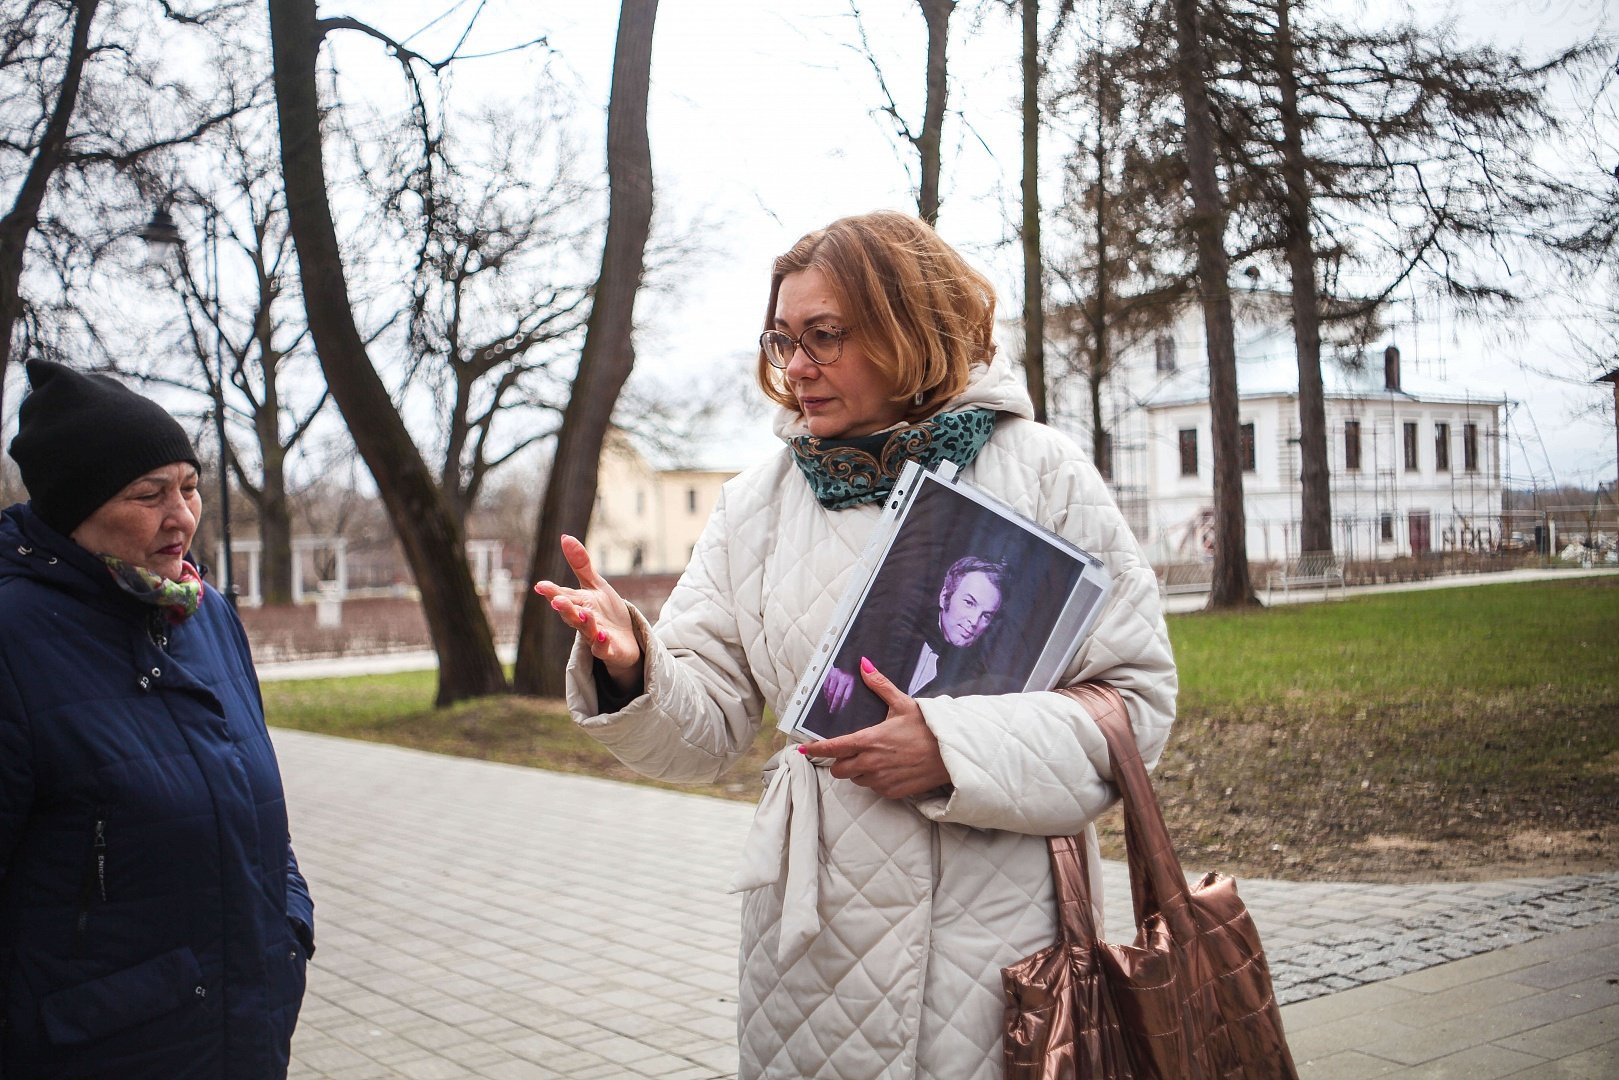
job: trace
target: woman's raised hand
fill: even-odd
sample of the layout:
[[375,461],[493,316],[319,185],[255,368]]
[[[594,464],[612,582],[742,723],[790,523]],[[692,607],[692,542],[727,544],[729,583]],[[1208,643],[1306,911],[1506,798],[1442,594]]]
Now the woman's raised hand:
[[579,581],[579,588],[568,588],[549,581],[536,582],[533,590],[547,600],[563,622],[577,631],[596,659],[600,660],[615,684],[622,690],[634,689],[642,683],[642,650],[635,634],[628,606],[608,582],[596,573],[584,545],[573,536],[563,535],[560,542],[563,556]]

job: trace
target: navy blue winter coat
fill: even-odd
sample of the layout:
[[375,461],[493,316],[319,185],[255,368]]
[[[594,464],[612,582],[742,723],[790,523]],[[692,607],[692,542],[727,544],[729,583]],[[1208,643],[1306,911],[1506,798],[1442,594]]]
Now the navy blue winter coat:
[[284,1077],[313,941],[312,903],[290,846],[283,790],[242,625],[221,594],[208,589],[196,614],[178,627],[120,589],[100,560],[42,523],[25,503],[0,514],[0,1025],[0,1079],[247,1080]]

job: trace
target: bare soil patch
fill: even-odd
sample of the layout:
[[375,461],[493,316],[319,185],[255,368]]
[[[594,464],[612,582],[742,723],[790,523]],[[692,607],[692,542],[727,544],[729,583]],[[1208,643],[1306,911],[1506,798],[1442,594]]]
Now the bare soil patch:
[[[1619,767],[1611,753],[1586,761],[1580,751],[1617,722],[1610,709],[1548,708],[1525,716],[1501,714],[1509,702],[1457,702],[1452,716],[1433,715],[1414,725],[1409,715],[1382,715],[1373,707],[1347,717],[1305,718],[1282,706],[1252,718],[1183,714],[1155,773],[1155,786],[1185,869],[1288,879],[1384,881],[1478,880],[1619,870]],[[1116,808],[1099,823],[1107,857],[1123,857],[1122,817]],[[1514,742],[1526,734],[1555,733],[1550,751],[1542,739],[1514,760]]]

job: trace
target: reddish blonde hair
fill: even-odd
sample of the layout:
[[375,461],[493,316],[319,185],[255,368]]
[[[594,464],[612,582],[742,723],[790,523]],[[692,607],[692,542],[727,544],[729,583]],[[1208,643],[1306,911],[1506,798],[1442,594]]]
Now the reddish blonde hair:
[[[774,261],[764,329],[773,329],[782,278],[814,267],[824,275],[854,338],[890,384],[890,400],[906,403],[906,420],[925,418],[965,389],[972,364],[988,362],[994,354],[993,327],[996,301],[992,285],[922,220],[899,212],[883,211],[844,218],[805,236]],[[766,397],[795,412],[798,404],[781,371],[771,366],[761,349],[756,374]]]

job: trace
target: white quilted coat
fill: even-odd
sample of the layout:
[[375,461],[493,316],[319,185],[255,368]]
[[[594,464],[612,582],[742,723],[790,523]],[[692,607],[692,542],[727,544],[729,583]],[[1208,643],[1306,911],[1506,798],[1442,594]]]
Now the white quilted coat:
[[[953,780],[949,796],[890,801],[817,768],[797,752],[778,753],[745,851],[739,1030],[742,1077],[989,1078],[1000,1076],[1001,968],[1051,942],[1056,931],[1045,835],[1080,832],[1112,802],[1100,732],[1075,702],[1054,693],[921,699],[920,705]],[[881,511],[873,505],[835,511],[820,507],[787,450],[729,481],[683,576],[654,627],[638,626],[647,645],[646,692],[617,714],[599,715],[587,650],[575,649],[568,700],[579,722],[630,767],[652,777],[678,781],[713,780],[750,745],[766,708],[786,705]],[[954,407],[984,406],[1002,412],[993,437],[962,476],[1104,560],[1117,581],[1107,608],[1067,673],[1066,683],[1100,680],[1122,691],[1145,760],[1156,762],[1172,723],[1177,679],[1152,573],[1099,476],[1067,438],[1030,420],[1027,394],[1004,360],[980,371]],[[802,431],[785,412],[777,430],[786,437]]]

